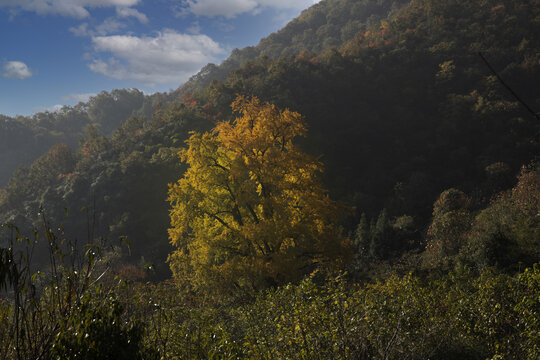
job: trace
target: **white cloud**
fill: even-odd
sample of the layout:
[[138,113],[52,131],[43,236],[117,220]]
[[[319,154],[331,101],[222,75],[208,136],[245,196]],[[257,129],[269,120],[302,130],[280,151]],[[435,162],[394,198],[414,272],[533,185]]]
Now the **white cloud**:
[[49,112],[51,113],[60,112],[64,106],[59,104],[55,105],[49,106],[39,106],[32,109],[32,112],[36,113],[41,112]]
[[86,102],[92,97],[98,95],[95,93],[84,93],[80,94],[72,94],[66,95],[62,97],[61,98],[62,101],[79,103],[80,102]]
[[253,0],[188,0],[186,4],[189,11],[196,15],[212,17],[221,15],[230,18],[242,13],[248,12],[253,10],[258,6],[257,1]]
[[219,21],[214,21],[212,25],[217,29],[222,32],[230,32],[234,30],[235,29],[234,25],[229,22],[221,21],[217,20]]
[[0,0],[0,7],[7,7],[19,10],[35,12],[42,15],[52,14],[78,18],[84,18],[89,17],[89,8],[106,7],[129,7],[138,4],[140,0]]
[[89,26],[88,23],[83,23],[76,27],[70,27],[69,30],[72,33],[76,36],[88,36],[90,33],[90,31],[88,27]]
[[146,15],[142,13],[135,9],[127,7],[117,7],[116,9],[118,17],[132,17],[136,18],[140,22],[144,24],[148,23],[148,19]]
[[110,34],[116,32],[121,29],[123,29],[126,25],[120,22],[113,18],[106,18],[102,23],[98,25],[93,28],[90,27],[88,23],[83,23],[76,27],[72,27],[68,30],[76,36],[102,36]]
[[202,29],[198,21],[193,23],[192,24],[192,25],[186,29],[186,31],[192,34],[200,34],[200,33]]
[[294,1],[288,0],[256,0],[260,6],[265,6],[278,8],[283,9],[304,9],[318,2],[313,0],[298,0]]
[[2,76],[6,78],[17,79],[25,79],[31,77],[33,74],[25,63],[18,61],[9,61],[4,64]]
[[135,79],[151,85],[160,84],[177,84],[186,80],[203,66],[210,62],[216,61],[216,56],[225,53],[220,45],[205,35],[180,34],[172,30],[166,30],[153,37],[117,36],[98,36],[91,38],[96,52],[106,52],[113,55],[107,60],[96,58],[88,67],[93,71],[117,79]]
[[278,9],[304,9],[318,2],[318,0],[231,0],[184,0],[181,14],[186,12],[201,16],[211,17],[220,16],[224,16],[228,18],[232,18],[240,14],[248,12],[257,13],[261,11],[264,8],[270,7]]

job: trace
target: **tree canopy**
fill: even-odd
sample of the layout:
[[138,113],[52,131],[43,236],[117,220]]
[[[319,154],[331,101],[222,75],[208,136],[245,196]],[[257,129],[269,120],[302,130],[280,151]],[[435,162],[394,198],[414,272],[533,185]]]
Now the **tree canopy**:
[[346,261],[350,240],[341,237],[333,224],[340,207],[329,198],[318,179],[318,173],[323,169],[318,161],[300,150],[293,142],[294,138],[305,134],[306,126],[300,114],[287,110],[282,111],[267,103],[261,103],[258,99],[239,96],[232,104],[232,109],[240,115],[232,122],[219,122],[212,132],[192,134],[186,142],[188,147],[180,152],[181,159],[190,167],[176,184],[170,185],[169,195],[171,223],[170,240],[178,248],[169,259],[173,273],[179,279],[187,279],[194,288],[220,289],[226,292],[232,289],[258,289],[297,280],[320,265],[331,265]]

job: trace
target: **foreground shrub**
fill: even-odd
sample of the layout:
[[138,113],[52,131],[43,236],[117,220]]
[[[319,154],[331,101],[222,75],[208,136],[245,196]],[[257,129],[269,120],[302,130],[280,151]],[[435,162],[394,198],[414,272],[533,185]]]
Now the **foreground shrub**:
[[[157,351],[144,346],[143,339],[145,328],[143,323],[127,316],[117,293],[117,281],[107,274],[112,269],[102,255],[101,248],[94,244],[85,245],[86,250],[83,254],[74,243],[62,238],[61,228],[57,234],[44,219],[43,232],[36,232],[34,241],[24,238],[13,225],[7,224],[2,228],[10,230],[6,248],[0,246],[0,290],[5,299],[0,298],[0,359],[159,359]],[[46,243],[50,262],[48,267],[33,272],[32,256],[39,239]]]
[[423,283],[416,277],[409,275],[402,278],[395,276],[375,284],[363,286],[351,286],[341,277],[331,279],[321,286],[317,286],[312,279],[307,279],[297,286],[287,286],[261,296],[254,304],[241,308],[240,315],[244,321],[246,349],[250,357],[270,359],[300,358],[305,359],[357,359],[480,359],[493,358],[516,359],[537,359],[540,354],[538,347],[540,275],[538,268],[531,268],[516,277],[498,274],[492,271],[485,271],[478,279],[471,279],[467,274],[453,275],[437,282]]

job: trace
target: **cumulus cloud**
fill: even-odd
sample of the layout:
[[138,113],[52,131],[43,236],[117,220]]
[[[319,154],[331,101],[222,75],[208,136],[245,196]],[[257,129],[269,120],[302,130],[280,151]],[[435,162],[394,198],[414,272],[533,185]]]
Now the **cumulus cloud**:
[[254,10],[257,6],[257,1],[253,0],[189,0],[186,2],[187,6],[187,10],[195,15],[213,17],[221,15],[230,18],[242,13],[248,12]]
[[80,102],[86,102],[92,97],[96,96],[98,94],[94,93],[82,93],[80,94],[72,94],[66,95],[62,97],[61,98],[62,101],[79,103]]
[[55,104],[57,105],[47,106],[42,106],[36,107],[32,109],[32,112],[48,112],[53,113],[60,112],[64,106],[59,104]]
[[118,31],[126,27],[125,23],[120,22],[113,18],[107,18],[100,24],[92,28],[87,22],[83,23],[76,27],[72,27],[68,30],[76,36],[102,36],[110,34]]
[[191,13],[200,16],[205,16],[209,17],[222,16],[229,18],[232,18],[240,14],[248,12],[258,13],[264,8],[270,7],[280,9],[303,9],[319,1],[317,0],[298,0],[294,1],[288,0],[184,0],[184,5],[180,14]]
[[193,22],[191,26],[186,29],[186,31],[192,34],[200,34],[202,29],[199,23],[200,22]]
[[107,7],[130,7],[138,4],[140,0],[0,0],[0,7],[7,7],[15,10],[19,10],[35,12],[42,15],[52,14],[78,18],[85,18],[89,16],[88,8]]
[[140,22],[144,24],[148,23],[148,19],[146,15],[142,13],[135,9],[127,7],[117,7],[116,10],[118,16],[121,17],[132,17],[136,18]]
[[214,21],[212,25],[217,29],[222,32],[230,32],[234,30],[235,28],[235,26],[229,22],[216,20],[218,21]]
[[3,66],[3,71],[2,76],[6,78],[17,79],[25,79],[30,77],[33,75],[31,71],[25,63],[18,61],[7,61]]
[[153,37],[119,36],[97,36],[92,38],[93,45],[96,52],[109,52],[112,56],[105,60],[96,57],[88,66],[93,71],[117,79],[135,79],[149,85],[180,83],[186,80],[203,66],[210,62],[216,61],[216,56],[225,53],[220,45],[207,36],[199,34],[195,35],[178,33],[173,30],[166,30]]

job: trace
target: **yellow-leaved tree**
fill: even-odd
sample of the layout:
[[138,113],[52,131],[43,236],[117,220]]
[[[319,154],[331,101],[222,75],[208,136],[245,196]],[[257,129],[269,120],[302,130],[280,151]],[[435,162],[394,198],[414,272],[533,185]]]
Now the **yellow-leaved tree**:
[[339,234],[335,224],[340,208],[328,195],[317,178],[322,165],[312,157],[302,152],[293,143],[294,137],[305,135],[306,127],[300,114],[287,110],[282,111],[267,103],[261,103],[258,99],[239,96],[231,105],[238,116],[233,123],[219,122],[211,133],[193,133],[186,142],[188,146],[180,152],[181,159],[188,165],[187,171],[177,183],[170,185],[169,194],[171,225],[169,232],[171,242],[176,248],[169,260],[174,277],[194,289],[216,293],[230,293],[243,290],[250,291],[295,281],[319,267],[335,268],[343,266],[350,256],[350,241]]

